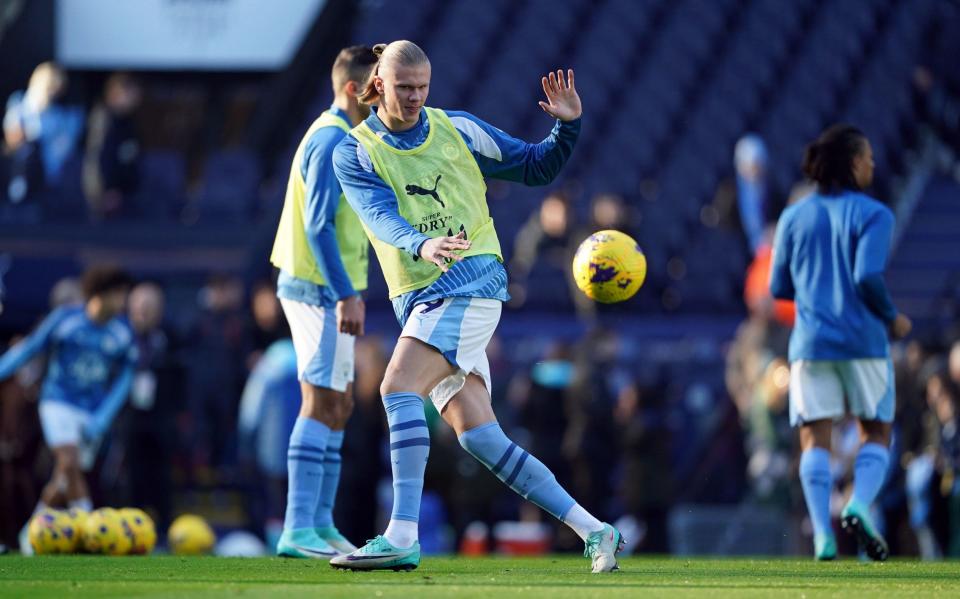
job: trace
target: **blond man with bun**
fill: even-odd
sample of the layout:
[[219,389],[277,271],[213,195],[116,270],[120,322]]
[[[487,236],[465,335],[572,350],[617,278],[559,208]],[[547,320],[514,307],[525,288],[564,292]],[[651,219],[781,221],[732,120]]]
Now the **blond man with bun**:
[[616,569],[616,554],[622,546],[621,534],[586,511],[559,484],[547,467],[504,435],[491,408],[490,375],[485,349],[499,321],[502,303],[509,298],[499,239],[487,206],[485,177],[536,185],[547,185],[557,176],[573,151],[580,129],[581,103],[575,87],[573,70],[551,73],[540,80],[546,98],[538,104],[556,123],[544,141],[530,145],[467,113],[427,107],[431,75],[430,60],[414,42],[399,41],[373,48],[380,58],[360,100],[373,106],[370,116],[350,132],[334,151],[334,169],[350,205],[356,210],[378,257],[402,331],[381,386],[390,432],[394,495],[393,511],[386,531],[355,552],[330,560],[335,567],[360,570],[416,568],[420,562],[417,525],[425,466],[431,445],[422,403],[429,397],[446,423],[455,430],[462,446],[513,490],[571,527],[584,540],[594,573]]

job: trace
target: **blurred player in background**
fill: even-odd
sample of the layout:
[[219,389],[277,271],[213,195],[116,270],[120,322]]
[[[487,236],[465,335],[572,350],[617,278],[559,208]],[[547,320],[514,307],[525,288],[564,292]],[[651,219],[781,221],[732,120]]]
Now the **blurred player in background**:
[[[128,396],[133,378],[136,355],[133,332],[123,316],[131,279],[125,272],[110,266],[94,266],[83,275],[82,284],[85,304],[57,307],[34,332],[0,357],[0,379],[7,378],[32,357],[42,351],[48,352],[47,373],[40,393],[39,412],[44,438],[54,457],[54,474],[43,490],[37,509],[51,507],[75,507],[88,511],[93,507],[84,474],[92,465],[100,441]],[[29,543],[21,542],[21,551],[28,551]]]
[[894,412],[894,379],[888,337],[901,338],[910,333],[911,321],[895,309],[883,278],[893,234],[894,216],[890,209],[861,192],[872,183],[874,166],[871,145],[862,132],[848,125],[834,125],[806,148],[802,170],[817,186],[816,192],[784,210],[775,235],[770,287],[775,298],[795,301],[797,316],[788,351],[791,365],[790,402],[792,424],[800,427],[801,449],[800,478],[814,529],[815,557],[822,561],[836,558],[836,541],[831,527],[829,503],[832,486],[830,463],[832,422],[849,411],[859,419],[862,443],[855,462],[853,494],[841,513],[843,528],[855,535],[862,550],[874,561],[887,558],[888,546],[875,526],[869,510],[883,484],[888,466],[890,433]]
[[393,512],[385,532],[354,553],[331,560],[333,566],[354,569],[409,569],[419,566],[418,522],[424,473],[430,444],[423,403],[428,394],[446,422],[456,431],[461,445],[509,487],[570,526],[584,541],[595,572],[614,570],[622,537],[612,526],[602,523],[577,504],[542,463],[511,441],[500,428],[491,406],[489,365],[484,351],[499,321],[502,303],[509,297],[499,241],[487,208],[484,176],[542,186],[555,178],[571,154],[579,134],[581,109],[572,71],[552,73],[541,80],[547,101],[538,104],[558,121],[549,136],[539,144],[525,143],[467,113],[426,108],[432,66],[423,51],[410,41],[399,41],[375,47],[380,61],[360,100],[378,108],[336,147],[333,165],[347,198],[364,223],[383,270],[402,330],[381,388],[389,426],[394,492]]
[[333,526],[332,511],[339,480],[343,430],[353,408],[349,387],[354,377],[354,339],[364,331],[365,308],[360,293],[367,288],[368,243],[357,217],[344,198],[330,162],[335,145],[369,114],[369,108],[356,100],[377,58],[369,47],[355,46],[341,50],[331,70],[335,98],[331,107],[309,127],[295,154],[271,261],[280,271],[277,293],[292,333],[302,391],[302,407],[290,438],[287,461],[289,481],[284,531],[275,549],[280,556],[327,558],[357,549]]

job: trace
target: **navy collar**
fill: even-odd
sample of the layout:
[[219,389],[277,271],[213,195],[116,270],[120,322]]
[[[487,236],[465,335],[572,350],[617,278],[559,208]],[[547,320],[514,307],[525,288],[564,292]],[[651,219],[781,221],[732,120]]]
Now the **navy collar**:
[[366,119],[367,124],[378,136],[391,135],[403,138],[410,136],[414,136],[415,132],[419,132],[424,126],[427,121],[426,118],[425,108],[421,108],[417,124],[413,127],[407,130],[399,132],[394,132],[389,130],[382,121],[377,114],[378,106],[372,106],[370,115]]

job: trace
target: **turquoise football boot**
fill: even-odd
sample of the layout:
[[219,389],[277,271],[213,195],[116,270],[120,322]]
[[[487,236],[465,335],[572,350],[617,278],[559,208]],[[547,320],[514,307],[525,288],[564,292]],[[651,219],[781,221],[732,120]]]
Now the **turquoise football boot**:
[[850,500],[841,512],[841,525],[844,530],[855,536],[860,549],[871,559],[875,561],[885,561],[889,554],[888,544],[883,537],[877,530],[869,514],[868,508],[854,502]]
[[341,555],[349,554],[357,550],[357,547],[344,537],[335,526],[321,527],[313,529],[321,539],[325,541]]
[[305,529],[284,530],[277,543],[276,554],[281,557],[320,559],[329,559],[338,555],[337,550],[320,538],[312,528],[303,528]]
[[590,534],[585,542],[584,556],[592,559],[592,573],[608,572],[620,569],[615,555],[623,549],[625,542],[621,534],[611,525],[603,522],[603,529]]
[[378,535],[364,546],[349,554],[338,556],[330,560],[331,566],[342,569],[359,570],[412,570],[419,566],[421,552],[419,542],[415,542],[410,548],[404,549],[397,548],[390,544],[384,536]]
[[832,535],[814,535],[815,559],[818,561],[831,561],[836,559],[837,553],[836,538]]

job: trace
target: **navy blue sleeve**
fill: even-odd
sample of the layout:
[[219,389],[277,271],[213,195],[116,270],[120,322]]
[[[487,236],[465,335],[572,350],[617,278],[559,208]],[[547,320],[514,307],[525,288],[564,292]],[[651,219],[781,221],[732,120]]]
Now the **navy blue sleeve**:
[[335,148],[333,158],[334,171],[342,187],[348,202],[376,238],[415,256],[419,254],[420,246],[430,238],[415,228],[400,215],[397,198],[393,190],[375,172],[366,153],[353,136],[347,135]]
[[35,331],[15,345],[0,357],[0,380],[6,379],[25,363],[38,353],[47,347],[52,332],[65,315],[65,310],[61,307],[48,315]]
[[854,262],[854,280],[859,294],[868,308],[885,322],[889,323],[896,319],[897,313],[883,278],[891,245],[895,220],[892,212],[884,206],[867,217],[864,222],[859,235]]
[[306,143],[300,166],[305,183],[306,194],[303,215],[308,242],[314,255],[317,266],[326,283],[334,292],[339,300],[356,294],[343,263],[337,238],[335,224],[341,189],[332,169],[332,158],[334,146],[347,134],[337,127],[322,127],[312,134]]
[[785,300],[793,300],[795,296],[795,290],[790,269],[790,263],[792,252],[792,242],[790,232],[790,224],[791,220],[789,211],[785,211],[778,222],[773,244],[770,274],[770,292],[774,298]]
[[566,122],[557,121],[549,135],[539,143],[531,144],[512,136],[469,113],[461,111],[445,111],[470,148],[483,175],[491,178],[523,183],[529,186],[540,186],[548,184],[556,178],[571,155],[578,139],[581,127],[581,118]]

